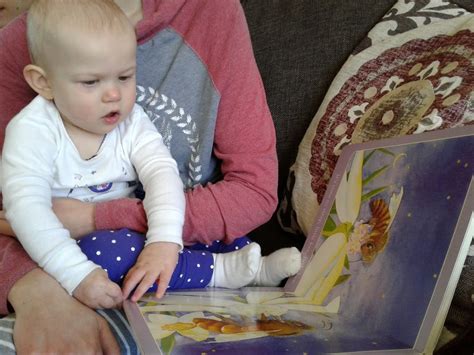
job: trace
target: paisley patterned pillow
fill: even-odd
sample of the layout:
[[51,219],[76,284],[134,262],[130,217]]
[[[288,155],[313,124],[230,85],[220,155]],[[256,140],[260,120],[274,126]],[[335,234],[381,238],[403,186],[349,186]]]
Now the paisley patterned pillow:
[[331,85],[325,98],[300,144],[296,161],[290,170],[285,197],[280,205],[278,216],[280,223],[285,230],[307,234],[310,230],[335,165],[343,147],[349,144],[408,134],[418,134],[426,131],[470,124],[474,124],[474,14],[444,0],[399,0],[394,6],[368,34],[366,39],[359,45],[343,66]]

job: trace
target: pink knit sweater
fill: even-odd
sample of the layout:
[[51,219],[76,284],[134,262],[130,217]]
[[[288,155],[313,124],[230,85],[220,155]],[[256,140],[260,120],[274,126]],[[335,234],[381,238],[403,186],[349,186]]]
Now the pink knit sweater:
[[[143,0],[144,18],[136,27],[139,46],[137,83],[143,94],[153,92],[155,97],[175,103],[171,107],[181,114],[185,111],[190,113],[186,117],[196,119],[196,136],[201,139],[199,158],[203,171],[194,168],[194,181],[186,192],[186,213],[184,231],[185,244],[208,243],[218,239],[228,242],[247,233],[269,219],[277,205],[277,166],[274,129],[260,76],[253,56],[250,39],[244,15],[238,0],[213,0],[199,1],[171,0]],[[25,37],[25,16],[21,16],[0,31],[0,146],[3,146],[5,128],[10,119],[24,107],[35,95],[23,79],[22,72],[24,66],[30,62]],[[0,236],[0,314],[6,314],[8,292],[16,281],[36,266],[29,258],[14,238]],[[146,217],[139,199],[124,199],[97,204],[95,219],[97,229],[129,228],[146,233]],[[189,164],[189,155],[196,163],[196,157],[171,146],[171,151],[184,170]],[[207,90],[197,91],[178,102],[179,96],[191,85]],[[152,112],[151,99],[140,103]],[[150,78],[157,81],[151,84]]]

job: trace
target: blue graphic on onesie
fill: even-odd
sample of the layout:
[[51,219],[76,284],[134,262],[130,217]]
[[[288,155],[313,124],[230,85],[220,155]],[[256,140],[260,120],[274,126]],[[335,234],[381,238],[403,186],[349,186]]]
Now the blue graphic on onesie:
[[87,188],[93,192],[97,193],[101,193],[109,191],[112,187],[113,183],[111,182],[107,183],[105,183],[97,185],[90,186]]

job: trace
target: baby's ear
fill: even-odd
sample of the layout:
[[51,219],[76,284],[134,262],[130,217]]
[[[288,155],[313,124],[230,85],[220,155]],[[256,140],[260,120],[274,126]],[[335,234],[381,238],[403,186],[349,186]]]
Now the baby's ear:
[[43,97],[48,100],[52,100],[53,98],[52,90],[45,72],[41,67],[32,64],[28,64],[23,70],[23,74],[25,79],[33,90]]

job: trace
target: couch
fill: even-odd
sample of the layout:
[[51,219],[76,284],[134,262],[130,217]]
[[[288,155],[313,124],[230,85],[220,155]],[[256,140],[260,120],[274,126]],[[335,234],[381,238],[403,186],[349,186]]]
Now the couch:
[[[289,171],[297,156],[299,144],[323,100],[332,81],[351,53],[362,43],[371,29],[395,3],[394,0],[243,0],[241,2],[248,22],[256,60],[262,76],[270,109],[274,120],[277,136],[277,149],[279,161],[279,198],[283,199],[288,192],[286,187]],[[437,354],[472,354],[474,350],[473,304],[466,301],[466,288],[472,293],[474,276],[472,262],[461,277],[460,285],[457,290],[445,325],[456,330],[457,337],[437,350]],[[302,247],[305,240],[304,235],[289,233],[281,228],[276,213],[270,221],[251,233],[251,237],[262,245],[262,251],[266,254],[281,247],[292,246]],[[474,11],[474,0],[452,0],[452,2],[469,11]],[[420,5],[428,1],[417,0]]]

